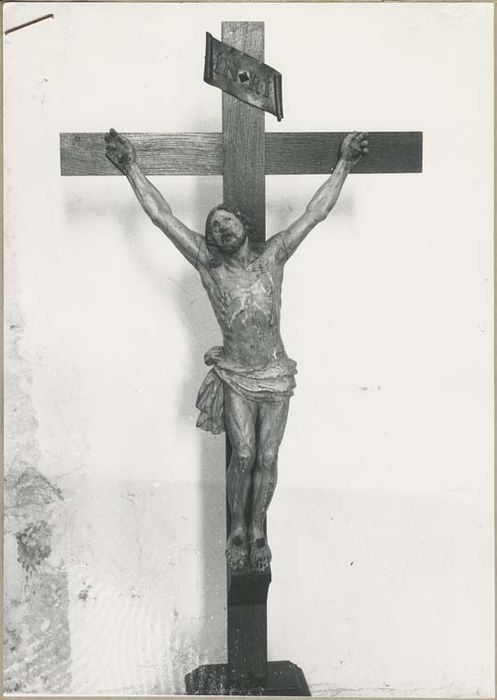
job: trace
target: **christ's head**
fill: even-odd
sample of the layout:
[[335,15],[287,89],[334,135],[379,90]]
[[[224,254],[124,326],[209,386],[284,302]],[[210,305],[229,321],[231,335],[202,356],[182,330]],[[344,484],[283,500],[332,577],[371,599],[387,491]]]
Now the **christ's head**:
[[234,253],[239,250],[247,238],[250,228],[249,224],[246,218],[239,210],[220,203],[209,212],[206,220],[205,231],[206,244],[213,258],[219,258],[219,254],[229,255]]

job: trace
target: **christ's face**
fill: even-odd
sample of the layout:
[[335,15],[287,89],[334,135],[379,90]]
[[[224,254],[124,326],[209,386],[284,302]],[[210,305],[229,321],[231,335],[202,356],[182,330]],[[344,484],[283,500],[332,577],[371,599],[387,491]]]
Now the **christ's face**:
[[212,234],[217,246],[222,253],[234,253],[242,246],[246,238],[245,230],[242,222],[238,219],[236,215],[221,209],[215,212],[211,220],[211,226]]

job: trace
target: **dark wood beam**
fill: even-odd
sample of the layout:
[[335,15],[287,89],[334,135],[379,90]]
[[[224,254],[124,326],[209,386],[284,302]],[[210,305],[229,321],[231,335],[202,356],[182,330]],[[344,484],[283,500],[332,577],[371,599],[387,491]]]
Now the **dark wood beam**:
[[[223,150],[224,156],[223,202],[230,206],[239,207],[248,217],[253,224],[254,236],[263,241],[265,237],[265,149],[264,145],[265,129],[265,112],[238,99],[234,96],[223,91],[222,96]],[[262,62],[264,61],[264,22],[222,22],[222,39],[224,43]]]
[[[223,175],[223,139],[221,133],[165,133],[161,134],[125,134],[137,147],[140,163],[147,175]],[[331,132],[287,133],[265,133],[265,174],[327,174],[338,156],[339,146],[346,132]],[[422,173],[422,132],[369,132],[369,153],[357,166],[354,173]],[[61,133],[60,138],[61,174],[68,176],[120,175],[119,171],[105,158],[104,133]]]
[[[223,143],[223,202],[230,206],[239,207],[249,218],[254,225],[252,235],[259,240],[265,240],[265,171],[264,112],[223,91],[222,98]],[[265,684],[267,672],[267,597],[271,576],[270,569],[261,575],[246,571],[235,573],[227,568],[227,632],[228,664],[242,684]],[[264,58],[264,22],[222,22],[222,42],[262,62]],[[227,468],[233,452],[227,435]],[[231,529],[229,507],[227,507],[227,535]]]
[[[347,132],[304,132],[300,133],[266,133],[266,174],[324,174],[329,172],[338,159],[340,146]],[[362,158],[352,172],[357,173],[415,173],[422,172],[422,132],[369,132],[369,154]]]

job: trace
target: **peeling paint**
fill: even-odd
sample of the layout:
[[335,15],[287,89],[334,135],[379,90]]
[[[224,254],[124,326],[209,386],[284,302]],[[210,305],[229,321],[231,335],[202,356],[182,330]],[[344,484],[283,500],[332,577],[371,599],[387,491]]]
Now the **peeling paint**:
[[85,602],[89,599],[88,598],[89,594],[92,587],[89,583],[82,588],[78,594],[78,599]]
[[14,609],[10,608],[6,613],[8,620],[5,627],[4,650],[4,691],[9,693],[38,694],[67,692],[70,687],[70,656],[69,629],[67,623],[67,576],[63,570],[51,566],[46,561],[41,564],[42,572],[37,571],[26,577],[24,585],[24,600],[21,605]]
[[16,533],[16,537],[18,548],[18,561],[27,572],[34,570],[45,559],[51,554],[51,530],[46,521],[42,520],[28,525],[23,531]]
[[[32,379],[29,363],[22,352],[25,321],[16,303],[17,296],[15,254],[11,237],[6,233],[5,247],[8,264],[6,269],[5,398],[4,497],[5,512],[4,527],[4,692],[24,694],[65,694],[71,690],[71,652],[68,615],[68,578],[60,553],[61,523],[64,517],[64,494],[40,471],[41,455],[37,440],[38,422],[31,399]],[[53,550],[59,550],[56,557]]]
[[22,473],[15,485],[15,502],[17,507],[23,507],[34,503],[40,505],[52,503],[57,498],[63,500],[62,492],[58,487],[53,485],[42,475],[35,469],[31,467],[27,467]]

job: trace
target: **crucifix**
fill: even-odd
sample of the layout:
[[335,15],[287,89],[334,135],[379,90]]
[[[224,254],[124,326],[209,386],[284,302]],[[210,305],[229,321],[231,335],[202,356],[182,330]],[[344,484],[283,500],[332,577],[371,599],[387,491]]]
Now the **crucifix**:
[[[212,367],[200,390],[197,406],[201,412],[197,425],[214,433],[227,429],[227,521],[228,663],[201,667],[186,676],[187,694],[217,694],[310,695],[301,669],[289,661],[267,662],[266,602],[271,576],[269,547],[266,528],[266,513],[276,482],[276,459],[295,382],[296,363],[287,357],[278,329],[283,265],[308,234],[332,209],[348,173],[422,172],[422,135],[418,132],[378,132],[370,134],[316,133],[264,133],[264,109],[282,119],[281,76],[264,64],[264,25],[259,22],[222,22],[222,43],[207,35],[205,80],[223,89],[223,133],[163,134],[110,134],[61,133],[61,175],[126,175],[145,211],[198,271],[223,333],[223,345],[206,352],[206,363]],[[207,218],[205,239],[176,219],[167,203],[145,175],[216,175],[223,174],[223,204],[214,208]],[[330,176],[312,199],[303,215],[285,230],[265,240],[265,176],[271,174],[319,174]]]

